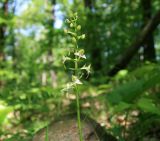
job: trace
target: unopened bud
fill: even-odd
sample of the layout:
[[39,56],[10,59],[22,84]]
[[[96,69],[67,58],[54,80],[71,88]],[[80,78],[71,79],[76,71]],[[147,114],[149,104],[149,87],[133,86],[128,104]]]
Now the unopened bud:
[[77,27],[77,30],[81,30],[81,26],[79,24]]
[[72,37],[72,40],[75,44],[77,41],[75,37]]
[[73,14],[75,15],[73,16],[77,16],[77,12]]
[[85,39],[86,35],[85,37],[85,34],[82,34],[81,37],[83,39]]
[[70,25],[70,27],[73,27],[74,26],[72,22]]

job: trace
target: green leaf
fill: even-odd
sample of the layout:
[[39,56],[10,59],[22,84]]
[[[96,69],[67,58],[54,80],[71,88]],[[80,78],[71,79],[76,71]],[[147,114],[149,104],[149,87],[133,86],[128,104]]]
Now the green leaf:
[[5,121],[8,115],[13,109],[12,107],[11,107],[0,105],[0,125],[2,125]]
[[139,108],[145,112],[147,112],[160,115],[160,111],[158,107],[157,108],[152,99],[146,98],[142,98],[138,101],[137,105]]
[[120,102],[119,104],[114,107],[114,111],[117,112],[121,112],[131,107],[132,105],[124,102]]
[[111,93],[107,94],[107,96],[106,97],[110,104],[118,104],[123,101],[124,102],[129,103],[133,103],[138,99],[141,94],[150,88],[154,87],[155,85],[160,83],[160,77],[159,73],[155,73],[152,75],[148,76],[148,78],[142,78],[138,80],[130,81],[127,83],[121,85],[115,88],[114,89]]
[[4,19],[0,17],[0,24],[1,24],[8,22]]
[[125,77],[128,73],[128,70],[122,70],[120,71],[119,71],[117,75],[115,77],[116,79],[120,79]]

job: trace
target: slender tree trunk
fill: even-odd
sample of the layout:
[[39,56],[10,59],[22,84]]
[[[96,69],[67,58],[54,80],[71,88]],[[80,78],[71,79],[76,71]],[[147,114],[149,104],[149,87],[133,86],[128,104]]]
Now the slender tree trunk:
[[[150,33],[146,38],[143,44],[144,51],[143,53],[144,57],[144,61],[154,61],[156,60],[156,56],[154,44],[154,40],[153,33]],[[143,27],[145,26],[147,22],[151,19],[152,15],[152,0],[141,0],[142,7],[143,13]]]
[[[16,54],[15,49],[15,40],[14,27],[12,26],[10,30],[11,34],[12,32],[12,36],[11,43],[12,41],[11,45],[12,43],[12,49],[13,47],[12,52],[12,56],[14,63],[15,61]],[[16,4],[16,0],[14,2],[14,6],[12,10],[13,15],[15,15]],[[16,64],[15,63],[15,65],[16,65]]]
[[92,0],[84,0],[85,7],[90,9],[90,11],[93,7],[93,3]]
[[[5,38],[6,24],[5,23],[1,23],[0,26],[0,61],[3,61],[5,58],[4,50],[5,42]],[[8,14],[8,0],[5,0],[2,4],[2,16],[1,14],[2,18],[6,18]]]
[[[51,15],[52,16],[48,19],[46,27],[48,30],[47,36],[48,38],[47,48],[48,47],[47,55],[43,57],[43,63],[51,64],[49,65],[52,66],[54,59],[53,61],[54,56],[52,52],[52,48],[54,44],[53,40],[54,36],[54,29],[53,25],[54,27],[55,17],[55,10],[56,0],[48,0],[44,1],[46,2],[46,6],[47,6],[49,2],[52,6],[52,10],[50,11]],[[54,70],[50,69],[49,73],[51,74],[47,75],[47,71],[44,71],[42,74],[42,85],[46,85],[47,83],[47,76],[50,76],[52,82],[51,82],[53,87],[55,87],[57,85],[56,82],[56,74]]]
[[[3,67],[2,62],[4,62],[5,58],[4,50],[5,46],[5,42],[6,36],[5,38],[6,27],[7,27],[5,23],[1,23],[3,24],[0,24],[0,66],[1,70]],[[8,14],[8,0],[5,0],[2,4],[2,8],[1,12],[2,10],[2,16],[1,14],[2,18],[6,18]],[[4,85],[3,81],[0,80],[0,88]]]
[[[54,45],[53,39],[54,37],[54,31],[53,27],[54,29],[55,17],[55,10],[56,0],[51,0],[52,7],[52,11],[50,12],[52,12],[52,16],[50,24],[51,28],[50,32],[52,36],[51,35],[51,40],[50,44],[51,46]],[[57,78],[55,71],[51,69],[50,71],[50,75],[52,82],[52,86],[55,87],[57,86],[56,80]],[[51,59],[47,59],[50,61],[51,65],[52,65],[52,64],[54,61],[53,57],[54,59],[54,54],[52,52],[52,48],[50,48],[48,52],[48,57]]]

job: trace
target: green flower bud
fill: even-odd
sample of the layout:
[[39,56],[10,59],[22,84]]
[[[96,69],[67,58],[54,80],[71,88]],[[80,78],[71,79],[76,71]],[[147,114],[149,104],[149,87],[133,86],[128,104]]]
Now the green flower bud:
[[73,23],[70,23],[70,27],[72,28],[74,26]]
[[78,14],[76,13],[78,12],[74,13],[75,18]]
[[85,34],[82,34],[81,37],[81,39],[85,39]]
[[72,40],[75,44],[77,41],[75,37],[72,37]]
[[78,36],[78,40],[81,39],[81,36]]
[[77,30],[81,30],[81,26],[79,24],[77,27]]

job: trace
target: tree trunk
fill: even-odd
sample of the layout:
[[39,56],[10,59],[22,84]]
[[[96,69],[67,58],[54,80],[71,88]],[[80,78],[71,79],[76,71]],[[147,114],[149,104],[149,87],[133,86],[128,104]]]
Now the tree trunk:
[[[146,38],[143,44],[144,53],[143,51],[144,59],[144,61],[155,61],[156,59],[156,55],[154,45],[154,40],[153,33],[150,33]],[[147,22],[151,19],[152,14],[150,13],[152,13],[152,9],[151,0],[141,0],[142,5],[143,17],[143,27],[145,26]]]
[[[6,24],[4,23],[0,23],[0,61],[3,61],[5,59],[4,50],[5,42],[5,38]],[[1,14],[2,18],[6,18],[6,17],[8,14],[8,0],[6,0],[1,4],[3,5],[2,8],[2,16]]]
[[84,0],[85,7],[90,9],[90,11],[93,7],[93,5],[92,0]]
[[[55,20],[54,13],[55,15],[55,10],[54,12],[55,8],[56,0],[46,0],[46,6],[47,6],[49,2],[52,6],[52,10],[49,12],[51,12],[51,16],[48,20],[45,28],[49,29],[48,30],[47,36],[48,38],[48,42],[46,46],[48,47],[47,54],[47,55],[43,57],[43,61],[44,59],[43,63],[48,63],[50,67],[51,65],[52,67],[53,61],[53,55],[52,50],[53,44],[54,30],[53,28]],[[47,83],[47,76],[50,76],[52,82],[51,83],[53,84],[51,84],[54,88],[57,84],[56,83],[56,72],[55,74],[54,70],[50,69],[49,73],[51,74],[47,75],[47,71],[43,71],[42,76],[42,85],[46,85]]]
[[[0,66],[1,70],[3,67],[2,63],[5,59],[4,49],[5,45],[5,38],[6,24],[4,23],[0,23]],[[5,0],[2,4],[2,15],[0,15],[1,16],[3,17],[1,18],[6,18],[8,14],[8,0]],[[0,88],[4,85],[3,81],[0,80]]]

